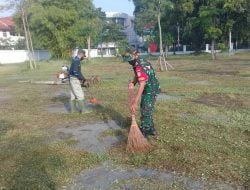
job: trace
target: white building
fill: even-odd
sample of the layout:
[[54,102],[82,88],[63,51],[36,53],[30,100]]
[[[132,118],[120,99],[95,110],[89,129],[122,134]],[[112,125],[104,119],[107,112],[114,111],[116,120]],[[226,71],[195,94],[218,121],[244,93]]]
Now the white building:
[[5,18],[0,18],[0,46],[5,47],[12,47],[16,45],[20,39],[25,39],[23,38],[25,37],[21,36],[15,32],[15,24],[11,17],[3,17]]
[[[139,36],[136,33],[134,25],[134,17],[129,15],[125,13],[113,12],[106,12],[106,16],[108,19],[109,20],[113,22],[121,25],[122,29],[122,31],[127,37],[129,45],[130,46],[137,48],[142,46],[143,42],[143,39]],[[116,44],[113,42],[108,42],[110,43],[106,43],[100,44],[98,45],[99,55],[101,52],[101,50],[102,48],[103,56],[111,56],[116,54],[117,50]]]

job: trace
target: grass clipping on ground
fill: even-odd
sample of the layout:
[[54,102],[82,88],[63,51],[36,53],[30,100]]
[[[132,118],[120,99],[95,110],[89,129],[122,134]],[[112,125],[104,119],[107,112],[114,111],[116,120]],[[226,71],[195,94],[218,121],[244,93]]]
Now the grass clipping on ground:
[[[157,73],[161,86],[162,92],[170,96],[181,97],[176,100],[157,102],[154,118],[158,136],[157,140],[149,140],[154,148],[150,153],[136,154],[127,154],[125,143],[111,150],[109,157],[119,163],[141,167],[146,167],[171,171],[175,171],[180,174],[237,184],[249,184],[249,170],[250,104],[250,53],[220,58],[215,61],[211,61],[209,55],[195,56],[170,56],[168,61],[175,66],[175,71]],[[102,104],[95,112],[86,115],[54,113],[48,113],[45,108],[49,105],[68,103],[68,99],[57,96],[59,92],[68,93],[70,88],[66,85],[37,85],[16,83],[20,80],[54,80],[56,73],[64,62],[60,61],[39,62],[39,69],[31,71],[26,69],[26,64],[10,65],[0,65],[0,182],[0,186],[8,188],[15,187],[40,187],[40,189],[52,189],[68,183],[76,175],[84,169],[95,165],[103,161],[104,157],[93,154],[75,150],[71,143],[67,145],[67,142],[56,144],[47,140],[45,133],[54,136],[53,129],[78,122],[83,123],[115,120],[126,130],[131,124],[129,109],[127,109],[127,81],[133,77],[133,73],[129,65],[116,59],[94,59],[92,64],[83,64],[84,74],[88,77],[98,74],[103,80],[99,88],[93,88],[93,93]],[[189,82],[207,80],[211,85],[196,83],[195,85]],[[92,98],[86,91],[86,99]],[[34,138],[41,133],[42,139]]]

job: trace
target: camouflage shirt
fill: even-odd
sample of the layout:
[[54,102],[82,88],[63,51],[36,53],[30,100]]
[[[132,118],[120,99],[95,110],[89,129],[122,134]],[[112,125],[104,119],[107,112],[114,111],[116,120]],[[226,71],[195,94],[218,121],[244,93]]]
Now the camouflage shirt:
[[155,74],[154,70],[152,66],[149,62],[145,61],[138,61],[138,63],[135,67],[134,70],[137,78],[139,82],[145,81],[146,83],[145,87],[144,88],[143,94],[149,94],[156,95],[160,93],[160,85],[155,75]]

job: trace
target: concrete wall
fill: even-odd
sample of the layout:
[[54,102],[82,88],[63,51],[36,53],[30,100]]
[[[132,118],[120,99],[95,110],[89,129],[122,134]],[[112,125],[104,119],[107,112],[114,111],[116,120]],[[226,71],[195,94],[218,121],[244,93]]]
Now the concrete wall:
[[[0,64],[7,64],[22,63],[29,60],[28,52],[25,50],[0,50]],[[51,58],[51,54],[48,51],[44,50],[38,50],[34,52],[35,54],[35,60],[39,61],[44,60],[49,60]]]
[[[91,50],[90,54],[91,58],[98,58],[102,56],[100,54],[98,54],[98,49],[91,49]],[[103,55],[103,57],[114,57],[114,55],[112,55],[107,52],[107,54]],[[72,55],[73,57],[77,55],[77,53],[78,49],[74,49],[76,50],[73,50],[73,54]],[[88,49],[82,49],[86,52],[86,56],[88,56]],[[107,50],[108,52],[108,49]]]

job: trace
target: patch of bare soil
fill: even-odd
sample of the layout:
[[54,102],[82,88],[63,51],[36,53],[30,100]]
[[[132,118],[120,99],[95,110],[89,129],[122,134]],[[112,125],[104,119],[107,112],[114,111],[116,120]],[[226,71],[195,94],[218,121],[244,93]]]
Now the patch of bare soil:
[[[98,189],[105,190],[120,190],[125,189],[129,190],[146,189],[156,189],[163,190],[172,188],[174,184],[180,184],[181,189],[196,190],[211,190],[218,189],[223,190],[244,189],[243,187],[226,184],[217,182],[218,183],[213,183],[200,179],[193,179],[189,177],[180,176],[175,173],[171,172],[162,172],[155,170],[144,168],[126,168],[122,166],[117,165],[111,162],[105,162],[97,167],[83,172],[75,178],[74,182],[68,186],[60,188],[63,190],[94,190]],[[142,185],[138,179],[142,179],[147,184]]]
[[117,125],[115,121],[109,121],[108,123],[102,122],[100,122],[92,124],[80,124],[74,125],[70,127],[65,128],[65,127],[57,129],[58,135],[60,139],[64,140],[68,138],[72,138],[77,141],[76,148],[78,149],[87,151],[92,152],[102,153],[109,149],[114,145],[119,142],[125,140],[125,136],[108,136],[104,138],[100,138],[102,133],[106,131],[107,130],[117,130],[122,128],[118,125]]
[[243,108],[250,108],[250,102],[249,98],[241,96],[234,96],[219,94],[207,94],[202,96],[201,96],[195,100],[194,101],[194,102],[207,105],[210,106],[222,106],[234,108],[234,107]]
[[194,69],[181,70],[180,72],[189,72],[197,74],[202,74],[217,75],[225,75],[236,76],[240,74],[240,72],[239,71],[223,70],[213,70],[198,68]]

